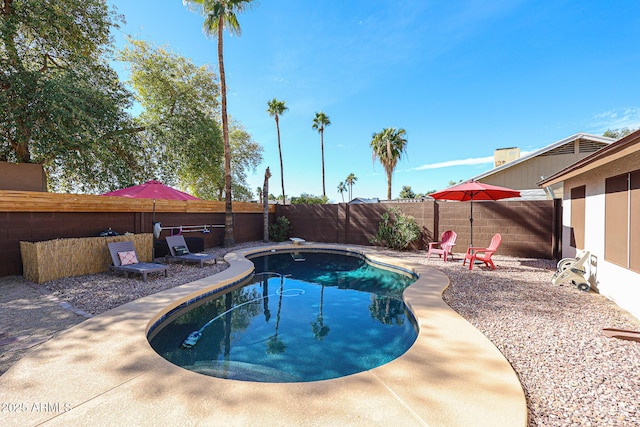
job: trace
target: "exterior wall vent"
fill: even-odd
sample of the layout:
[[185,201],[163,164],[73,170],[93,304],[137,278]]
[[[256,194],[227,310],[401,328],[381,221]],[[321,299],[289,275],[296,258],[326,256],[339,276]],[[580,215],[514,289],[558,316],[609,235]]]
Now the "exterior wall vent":
[[541,154],[541,156],[550,156],[559,155],[574,154],[575,150],[574,149],[574,143],[573,141],[558,147],[545,153]]
[[600,142],[599,142],[583,139],[579,141],[579,153],[592,153],[608,145]]

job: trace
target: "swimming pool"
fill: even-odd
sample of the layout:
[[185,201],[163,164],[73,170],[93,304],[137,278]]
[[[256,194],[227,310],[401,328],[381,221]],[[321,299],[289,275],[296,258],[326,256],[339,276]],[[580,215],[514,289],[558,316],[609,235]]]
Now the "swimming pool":
[[414,318],[402,300],[402,291],[417,279],[414,274],[384,266],[374,266],[363,256],[345,252],[281,251],[257,254],[250,257],[255,266],[254,275],[247,281],[203,299],[172,315],[150,333],[150,344],[158,354],[178,366],[210,376],[237,380],[267,382],[307,382],[340,377],[368,370],[393,360],[408,350],[418,336]]

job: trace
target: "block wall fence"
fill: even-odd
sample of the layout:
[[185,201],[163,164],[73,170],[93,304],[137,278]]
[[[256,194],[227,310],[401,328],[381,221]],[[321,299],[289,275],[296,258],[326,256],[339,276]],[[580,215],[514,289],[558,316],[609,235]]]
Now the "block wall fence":
[[[422,230],[422,238],[409,249],[423,250],[428,248],[428,243],[437,239],[446,230],[455,230],[458,236],[454,252],[465,252],[471,241],[470,213],[472,205],[468,202],[450,202],[427,200],[421,202],[399,203],[312,205],[289,205],[276,207],[276,216],[286,216],[293,225],[293,235],[310,241],[365,245],[370,245],[370,239],[376,235],[381,215],[391,207],[397,207],[406,214],[413,216]],[[561,200],[544,200],[540,201],[517,201],[473,202],[473,246],[487,246],[495,233],[500,233],[503,238],[498,254],[522,257],[556,259],[560,257],[560,223],[562,216]]]
[[[152,233],[154,220],[168,227],[224,224],[224,202],[188,201],[157,201],[154,205],[150,199],[132,199],[84,195],[70,195],[0,190],[0,276],[22,275],[22,264],[19,241],[35,242],[63,238],[95,237],[108,228],[120,233]],[[423,250],[446,229],[454,229],[458,234],[455,252],[464,252],[470,243],[469,202],[426,201],[405,203],[304,205],[269,206],[271,223],[279,216],[286,216],[293,225],[292,235],[310,241],[364,245],[370,245],[369,241],[376,233],[381,215],[394,205],[414,217],[422,230],[422,237],[410,249]],[[492,235],[498,232],[503,235],[503,242],[498,254],[536,258],[559,258],[560,238],[561,200],[540,201],[473,202],[473,241],[476,246],[488,245]],[[234,239],[237,243],[263,240],[263,216],[261,204],[234,202]],[[185,233],[185,237],[202,237],[205,249],[222,245],[225,228],[212,228],[210,233],[193,232]],[[170,230],[163,230],[160,239],[170,234]]]

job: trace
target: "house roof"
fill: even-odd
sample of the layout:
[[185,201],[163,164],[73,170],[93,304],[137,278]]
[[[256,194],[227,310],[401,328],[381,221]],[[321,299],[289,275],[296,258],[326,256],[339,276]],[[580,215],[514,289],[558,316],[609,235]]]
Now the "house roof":
[[380,203],[379,198],[369,198],[357,197],[355,198],[348,203],[350,204],[361,204]]
[[507,163],[469,179],[472,180],[481,180],[481,179],[504,170],[553,150],[566,144],[578,140],[583,140],[581,139],[608,144],[614,143],[615,139],[611,138],[583,133],[577,133],[575,134],[555,142],[545,147],[520,158]]
[[546,187],[584,173],[640,150],[640,129],[597,151],[547,178],[537,183],[541,187]]

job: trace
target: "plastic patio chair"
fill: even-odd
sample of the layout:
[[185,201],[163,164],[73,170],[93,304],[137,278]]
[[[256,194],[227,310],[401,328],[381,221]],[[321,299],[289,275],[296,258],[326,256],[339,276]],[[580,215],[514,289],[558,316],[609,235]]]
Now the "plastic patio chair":
[[455,243],[458,234],[451,230],[448,230],[442,233],[440,241],[434,242],[429,243],[428,252],[428,260],[432,253],[436,254],[440,257],[446,262],[449,255],[453,260],[453,255],[452,250]]
[[469,247],[464,257],[463,267],[468,259],[470,261],[469,270],[472,270],[473,265],[476,260],[484,262],[487,267],[490,267],[495,270],[496,268],[491,258],[492,256],[497,250],[500,245],[502,240],[501,235],[498,233],[493,236],[490,244],[488,248],[474,247]]

